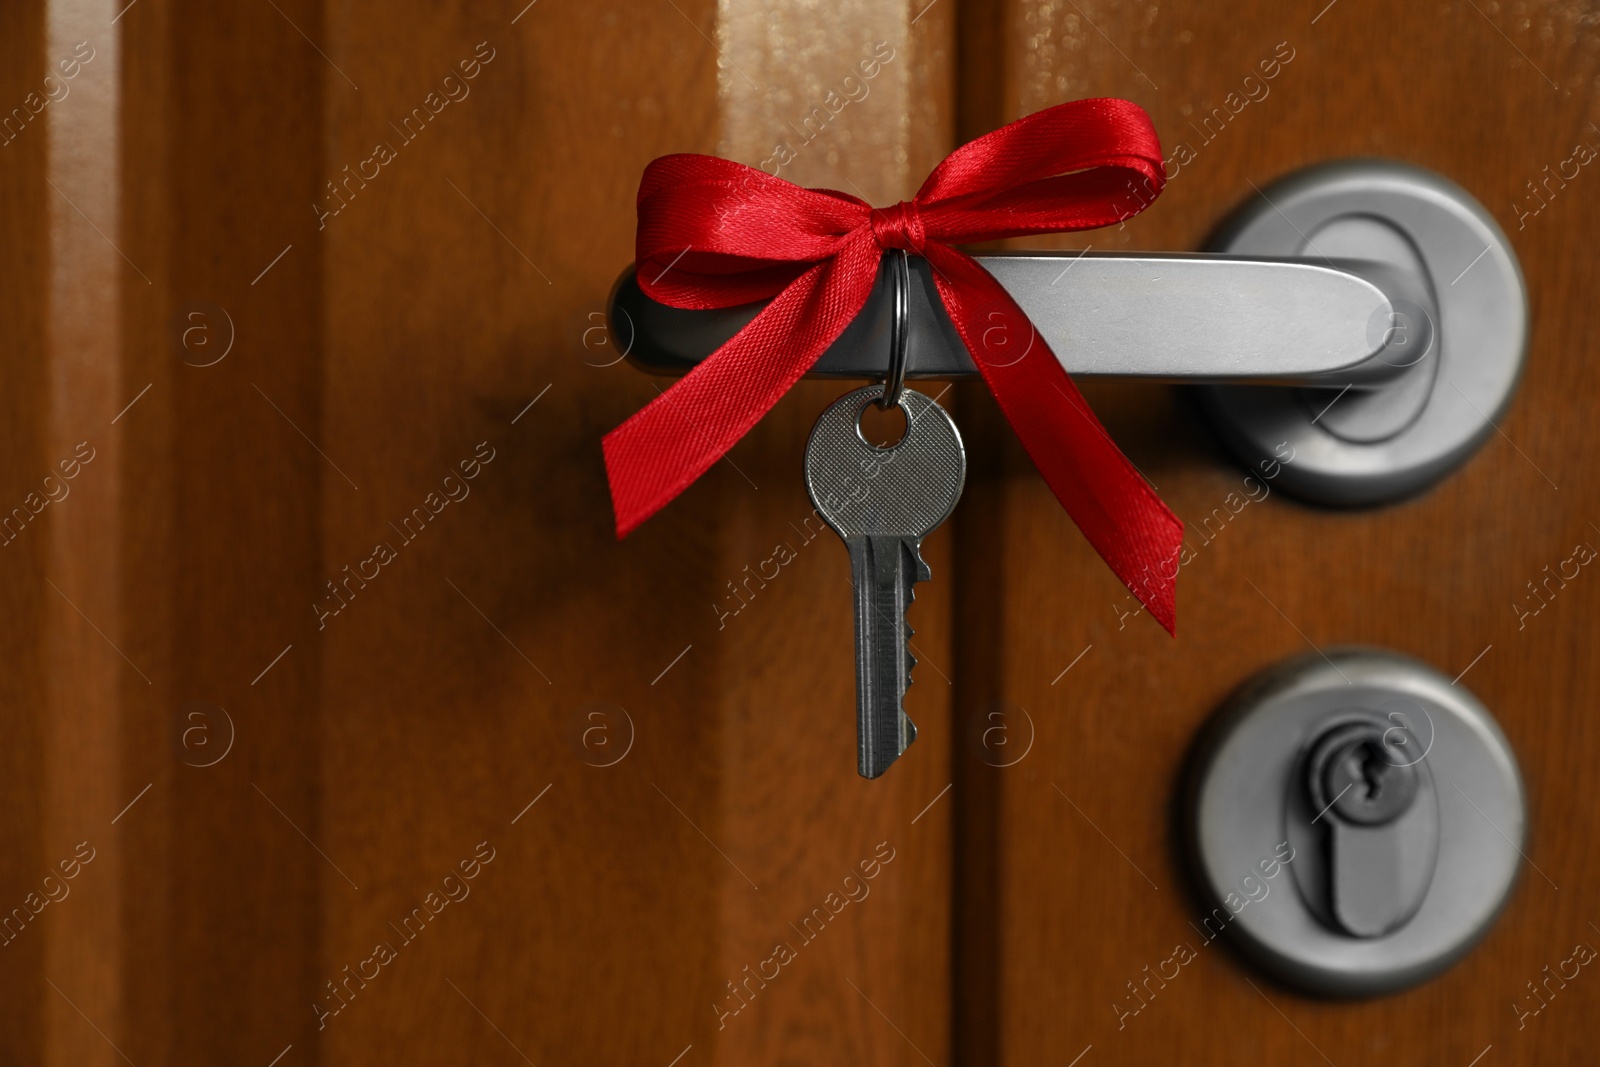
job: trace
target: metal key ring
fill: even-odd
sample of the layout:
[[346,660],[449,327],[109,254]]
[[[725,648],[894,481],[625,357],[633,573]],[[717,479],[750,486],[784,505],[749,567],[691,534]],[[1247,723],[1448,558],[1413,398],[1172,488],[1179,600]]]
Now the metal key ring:
[[908,312],[910,279],[909,256],[907,251],[900,249],[897,256],[891,257],[891,272],[893,284],[893,310],[890,328],[890,358],[883,395],[877,402],[880,408],[887,409],[897,405],[904,387],[908,338]]

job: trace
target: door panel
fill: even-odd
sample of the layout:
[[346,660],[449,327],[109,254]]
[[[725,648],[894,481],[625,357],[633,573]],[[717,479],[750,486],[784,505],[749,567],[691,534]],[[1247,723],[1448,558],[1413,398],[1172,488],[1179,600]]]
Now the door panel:
[[[1224,456],[1187,395],[1164,386],[1096,385],[1085,391],[1118,442],[1188,526],[1176,641],[1143,614],[1074,530],[980,391],[963,394],[962,425],[985,427],[974,450],[1002,456],[968,489],[957,531],[957,714],[994,699],[1016,719],[1025,708],[1038,735],[1025,761],[998,769],[967,753],[958,755],[959,958],[973,962],[957,1004],[959,1047],[967,1062],[1005,1063],[1090,1062],[1470,1062],[1492,1044],[1489,1062],[1586,1063],[1596,993],[1576,983],[1519,1028],[1513,1001],[1536,1007],[1526,984],[1598,934],[1591,926],[1595,805],[1583,777],[1597,739],[1589,706],[1598,683],[1592,620],[1600,590],[1579,579],[1521,627],[1513,603],[1536,604],[1525,585],[1596,537],[1592,429],[1580,415],[1600,394],[1587,357],[1576,279],[1593,266],[1597,207],[1576,178],[1540,211],[1530,188],[1582,143],[1592,144],[1594,38],[1557,5],[1376,8],[1345,2],[1330,6],[1234,5],[1226,15],[1202,6],[1004,4],[980,16],[999,47],[963,56],[962,81],[1004,85],[985,114],[963,115],[965,137],[1066,98],[1124,95],[1150,110],[1168,152],[1192,149],[1155,205],[1128,226],[1056,241],[1060,247],[1196,249],[1225,214],[1283,173],[1330,158],[1379,155],[1430,167],[1463,185],[1495,215],[1520,256],[1532,302],[1532,344],[1522,388],[1498,432],[1465,468],[1419,499],[1380,509],[1341,512],[1296,503]],[[1401,995],[1359,1004],[1320,1002],[1280,989],[1195,929],[1204,913],[1185,883],[1175,836],[1176,793],[1187,748],[1203,722],[1233,688],[1277,660],[1350,642],[1386,646],[1420,658],[1474,690],[1498,718],[1515,748],[1529,790],[1531,843],[1511,904],[1483,944],[1443,977]],[[1197,956],[1174,979],[1143,984],[1182,944]]]
[[[668,1062],[692,1044],[686,1059],[904,1059],[915,1055],[872,1009],[874,1003],[921,1042],[940,1048],[946,949],[921,931],[948,925],[948,845],[937,825],[913,841],[906,821],[948,781],[940,759],[880,791],[855,778],[850,750],[849,570],[840,548],[818,541],[790,449],[826,389],[804,389],[685,499],[621,545],[614,540],[598,445],[601,435],[655,395],[657,385],[617,363],[597,318],[610,283],[631,257],[633,191],[645,162],[669,151],[722,149],[759,164],[776,119],[744,117],[746,74],[799,106],[832,88],[825,65],[794,66],[783,27],[697,9],[538,5],[512,26],[474,11],[373,35],[375,8],[331,18],[351,66],[394,84],[347,93],[328,85],[334,159],[357,158],[383,123],[486,38],[495,52],[465,98],[403,152],[389,188],[361,191],[328,233],[328,365],[323,422],[329,454],[364,471],[361,490],[324,478],[326,571],[362,556],[485,440],[494,454],[466,496],[403,548],[394,568],[327,625],[322,676],[323,728],[323,812],[331,853],[370,873],[375,892],[325,878],[324,969],[333,973],[484,838],[500,855],[423,963],[327,1025],[331,1062],[473,1048],[475,1058],[504,1057],[509,1042],[533,1061]],[[939,77],[937,43],[905,42],[905,22],[861,9],[835,28],[849,39],[899,43],[870,95],[801,154],[807,166],[846,132],[884,145],[855,165],[879,196],[907,185],[900,120],[918,64]],[[804,943],[794,928],[884,842],[892,859],[863,898]],[[793,943],[797,958],[769,981],[759,974],[779,943]],[[777,545],[792,544],[796,558],[773,576]]]
[[[1585,172],[1541,201],[1529,189],[1592,132],[1595,43],[1581,15],[1551,4],[1396,9],[1347,0],[1320,10],[938,0],[933,4],[768,5],[753,0],[478,4],[54,0],[0,9],[0,106],[25,110],[0,147],[3,500],[26,515],[0,537],[6,590],[0,908],[24,910],[0,940],[0,1061],[24,1063],[1003,1063],[1120,1061],[1428,1061],[1583,1062],[1594,995],[1580,979],[1519,1030],[1510,1003],[1590,929],[1593,616],[1597,595],[1581,577],[1518,629],[1524,584],[1595,536],[1583,293],[1597,213]],[[1500,432],[1464,470],[1419,500],[1381,510],[1332,513],[1271,493],[1191,543],[1177,641],[1139,613],[1046,490],[981,386],[949,391],[972,459],[964,505],[924,549],[936,575],[915,603],[917,744],[879,781],[855,776],[849,562],[806,501],[798,461],[809,425],[840,384],[804,382],[683,497],[619,544],[615,541],[599,438],[666,387],[623,363],[602,316],[609,287],[631,258],[636,181],[657,154],[710,151],[883,204],[907,197],[952,146],[1045,105],[1094,94],[1129,96],[1192,152],[1155,206],[1123,227],[1029,243],[1064,248],[1190,249],[1256,186],[1304,164],[1359,153],[1410,160],[1455,178],[1496,213],[1523,260],[1535,319],[1527,379]],[[1217,943],[1120,1027],[1113,1003],[1186,938],[1197,910],[1175,858],[1173,796],[1186,746],[1223,695],[1259,668],[1309,647],[1360,641],[1407,651],[1462,679],[1496,712],[1517,750],[1533,804],[1529,864],[1504,919],[1464,963],[1415,992],[1362,1004],[1320,1004],[1265,982]],[[1086,390],[1113,435],[1192,529],[1243,484],[1180,389],[1099,384]],[[1268,63],[1270,92],[1207,124]]]
[[[794,174],[857,184],[875,200],[905,196],[952,143],[950,17],[856,7],[829,21],[847,51],[792,52],[815,19],[699,5],[214,5],[144,1],[132,7],[66,3],[9,15],[7,83],[20,100],[79,39],[96,57],[7,156],[8,353],[7,492],[20,501],[91,426],[99,460],[11,554],[13,733],[3,885],[16,899],[86,836],[99,854],[0,961],[23,1023],[0,1037],[16,1062],[515,1062],[698,1062],[785,1058],[905,1062],[949,1054],[949,817],[912,820],[948,786],[949,581],[923,598],[919,714],[929,757],[883,784],[854,776],[848,560],[810,512],[791,453],[830,387],[806,385],[677,506],[619,545],[615,542],[598,439],[657,392],[617,358],[600,318],[609,285],[631,257],[634,189],[645,162],[668,151],[724,151],[756,164],[803,135]],[[848,111],[805,125],[854,72]],[[744,75],[759,76],[771,108],[752,112]],[[936,544],[930,560],[949,579],[948,545]]]

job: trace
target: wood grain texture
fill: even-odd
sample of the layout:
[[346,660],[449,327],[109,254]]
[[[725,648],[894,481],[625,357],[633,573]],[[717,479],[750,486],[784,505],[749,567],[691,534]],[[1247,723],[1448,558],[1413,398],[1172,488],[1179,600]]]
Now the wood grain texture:
[[[359,6],[327,15],[330,54],[361,88],[326,79],[329,172],[389,140],[398,154],[325,225],[327,371],[320,440],[360,488],[323,481],[325,578],[391,542],[398,555],[314,636],[323,654],[322,846],[361,888],[324,869],[322,972],[333,979],[385,939],[399,954],[316,1038],[328,1062],[472,1060],[665,1064],[798,1059],[921,1062],[915,1047],[946,1049],[947,942],[926,932],[948,928],[948,829],[939,821],[909,822],[947,784],[946,597],[918,604],[928,652],[913,708],[928,737],[894,780],[870,784],[855,777],[850,600],[845,552],[810,517],[797,461],[810,421],[838,386],[799,389],[713,472],[624,544],[614,540],[598,440],[659,388],[622,364],[596,328],[609,285],[631,257],[634,188],[645,162],[670,151],[758,152],[781,124],[735,113],[754,99],[792,100],[795,119],[859,58],[851,49],[802,61],[779,47],[818,26],[805,10],[768,17],[750,39],[728,31],[739,5],[539,5],[518,13]],[[804,152],[817,181],[899,191],[909,184],[903,125],[913,70],[948,80],[906,35],[906,18],[865,8],[833,20],[828,41],[895,40],[896,60]],[[411,944],[391,927],[483,840],[496,851],[470,892]],[[388,130],[463,59],[479,55],[482,69],[413,141]],[[396,529],[465,459],[491,453],[469,489],[417,535]],[[790,926],[844,896],[847,876],[885,843],[892,860],[809,940]],[[883,147],[830,168],[827,147],[846,134]],[[796,953],[775,978],[753,977],[781,942]],[[750,92],[733,67],[749,73],[771,97]]]
[[[1593,142],[1595,39],[1565,5],[1382,6],[1343,0],[1331,6],[1252,4],[1221,11],[1193,4],[1141,7],[1017,2],[993,10],[1005,47],[962,73],[1003,85],[992,125],[1076,95],[1125,95],[1149,108],[1168,148],[1185,139],[1197,151],[1152,209],[1126,227],[1060,241],[1064,247],[1188,249],[1256,186],[1303,165],[1352,154],[1400,158],[1443,172],[1481,199],[1512,237],[1532,294],[1533,338],[1526,378],[1502,429],[1462,471],[1419,499],[1388,508],[1342,513],[1303,506],[1278,493],[1245,509],[1216,536],[1194,526],[1242,482],[1182,393],[1157,386],[1098,386],[1086,391],[1112,433],[1189,527],[1195,560],[1182,570],[1177,641],[1144,616],[1122,617],[1127,595],[1074,530],[980,395],[966,396],[961,418],[1004,455],[968,492],[957,537],[960,697],[991,697],[1031,711],[1039,737],[1027,761],[998,771],[968,757],[958,776],[962,870],[958,966],[958,1030],[965,1063],[1068,1062],[1092,1045],[1083,1062],[1470,1062],[1492,1044],[1484,1063],[1583,1063],[1592,1060],[1598,990],[1576,981],[1522,1030],[1511,1006],[1542,969],[1593,938],[1596,804],[1583,768],[1593,760],[1597,585],[1580,579],[1520,632],[1513,604],[1542,569],[1596,538],[1593,406],[1598,396],[1578,279],[1593,274],[1599,209],[1583,174],[1520,229],[1515,203],[1579,141]],[[1531,794],[1531,847],[1510,907],[1480,948],[1441,978],[1400,996],[1356,1004],[1321,1003],[1279,989],[1191,930],[1198,909],[1179,872],[1171,804],[1181,762],[1193,734],[1231,688],[1271,663],[1308,650],[1308,643],[1388,645],[1455,675],[1491,646],[1463,680],[1495,712],[1515,747]],[[1194,126],[1284,41],[1294,54],[1266,95],[1209,138]],[[1113,1001],[1186,940],[1200,955],[1120,1029]]]
[[[123,217],[120,156],[121,50],[97,32],[115,13],[109,5],[86,0],[48,6],[45,46],[52,74],[61,79],[60,57],[72,56],[83,64],[68,96],[48,106],[34,135],[48,138],[50,280],[42,295],[48,310],[49,387],[45,449],[69,493],[49,506],[65,509],[24,534],[48,541],[42,625],[47,676],[42,701],[48,710],[44,760],[49,776],[41,818],[44,838],[61,858],[79,850],[94,861],[69,883],[73,892],[55,904],[63,913],[38,915],[45,946],[43,971],[50,984],[44,1003],[47,1063],[111,1064],[118,1055],[90,1020],[120,1017],[126,991],[122,980],[126,842],[110,821],[131,796],[120,773],[128,713],[151,684],[120,648],[130,635],[122,558],[127,473],[119,466],[119,427],[112,424],[125,392],[127,355],[121,330],[122,294],[134,285],[150,284],[104,231],[116,232]],[[57,465],[69,454],[85,462],[74,479]]]
[[[948,597],[925,598],[918,717],[928,738],[891,787],[854,778],[846,557],[809,515],[794,456],[828,388],[803,389],[715,475],[628,544],[613,540],[598,438],[655,393],[596,328],[610,283],[630,257],[633,191],[644,162],[669,150],[715,150],[737,97],[718,94],[715,42],[732,13],[701,5],[520,7],[135,4],[61,3],[7,9],[5,89],[27,105],[60,50],[87,39],[96,58],[6,154],[7,490],[20,504],[60,454],[88,434],[99,460],[8,552],[9,720],[4,889],[18,899],[94,825],[98,857],[70,894],[6,944],[5,990],[24,1022],[3,1035],[17,1062],[358,1062],[520,1054],[598,1062],[668,1061],[693,1043],[700,1061],[782,1049],[907,1061],[946,1047],[947,943],[924,932],[948,927],[948,825],[910,820],[947,785],[946,688],[929,677],[948,656]],[[948,147],[947,22],[862,8],[830,29],[898,51],[883,93],[819,135],[810,159],[824,163],[828,138],[886,146],[847,169],[873,190],[909,190],[918,155]],[[868,894],[806,942],[789,927],[863,884],[862,863],[875,871]],[[789,939],[803,950],[768,987],[747,970]],[[763,75],[803,97],[811,75],[791,61]],[[761,994],[725,1031],[733,981]],[[609,715],[607,749],[593,736],[595,707]],[[745,60],[778,44],[758,38],[740,46]],[[776,543],[797,554],[769,576]],[[376,943],[396,955],[369,974]]]
[[[0,706],[4,706],[7,743],[0,747],[0,774],[7,817],[0,819],[0,886],[4,887],[0,929],[8,940],[0,953],[0,999],[13,1006],[11,1024],[0,1030],[0,1057],[11,1062],[39,1062],[47,1040],[44,1013],[48,987],[41,980],[45,947],[39,931],[2,925],[54,861],[49,855],[63,842],[45,841],[42,810],[47,802],[48,772],[44,764],[48,716],[41,699],[48,671],[39,619],[45,607],[42,597],[54,595],[40,578],[48,558],[47,541],[35,534],[7,541],[0,552],[6,578],[6,611],[0,619],[0,654],[9,668],[0,672]],[[37,130],[14,124],[3,129],[0,164],[6,203],[0,214],[0,270],[9,281],[0,287],[0,347],[8,354],[0,362],[0,439],[7,462],[0,466],[0,489],[9,507],[21,503],[48,466],[48,303],[43,299],[50,267],[46,173],[48,140]],[[26,94],[41,91],[45,72],[44,11],[34,5],[5,5],[0,12],[0,107],[25,107]]]
[[[856,777],[847,557],[806,504],[797,458],[811,419],[838,387],[802,388],[717,471],[626,544],[614,540],[598,439],[657,389],[623,364],[600,322],[608,287],[630,258],[637,175],[652,156],[770,135],[716,68],[730,47],[784,100],[823,100],[851,69],[797,64],[786,42],[816,32],[816,16],[799,8],[732,45],[738,10],[709,4],[484,6],[140,3],[118,8],[66,1],[7,9],[5,86],[21,103],[63,48],[88,38],[97,53],[40,125],[6,148],[6,315],[6,489],[19,503],[89,425],[99,461],[9,551],[8,630],[9,735],[2,889],[18,899],[93,825],[99,857],[0,959],[0,981],[23,1022],[0,1037],[16,1062],[406,1062],[527,1057],[543,1062],[742,1062],[753,1056],[912,1062],[947,1050],[948,930],[949,822],[914,820],[948,785],[949,593],[926,596],[915,612],[924,664],[912,706],[926,738],[888,784]],[[949,20],[863,6],[826,26],[841,39],[892,50],[872,88],[807,144],[815,180],[908,196],[924,158],[949,148]],[[795,953],[776,979],[751,976],[782,941]]]
[[287,592],[317,581],[321,460],[302,432],[315,436],[320,392],[321,258],[307,252],[304,202],[316,188],[322,62],[291,22],[315,26],[314,6],[111,5],[85,33],[122,49],[115,138],[84,138],[78,150],[113,160],[123,216],[102,227],[118,246],[116,284],[84,292],[102,302],[85,317],[115,325],[122,345],[118,394],[104,418],[117,418],[105,474],[120,473],[119,525],[90,525],[87,551],[114,554],[125,608],[115,630],[126,692],[115,806],[117,838],[124,886],[117,927],[100,949],[118,963],[121,1014],[73,1022],[115,1062],[268,1061],[291,1043],[303,1049],[313,1029],[303,991],[314,981],[320,919],[317,799],[316,649],[302,639],[304,602]]

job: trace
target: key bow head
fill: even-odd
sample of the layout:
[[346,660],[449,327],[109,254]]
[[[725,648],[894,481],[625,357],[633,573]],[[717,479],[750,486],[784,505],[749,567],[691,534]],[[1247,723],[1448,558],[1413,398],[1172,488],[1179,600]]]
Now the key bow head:
[[898,400],[906,418],[906,434],[892,446],[882,449],[865,441],[858,424],[862,411],[882,395],[881,386],[870,386],[847,393],[829,406],[818,420],[806,448],[805,471],[808,494],[819,513],[840,536],[893,536],[919,540],[951,515],[964,487],[966,468],[964,445],[951,417],[929,397],[907,388]]

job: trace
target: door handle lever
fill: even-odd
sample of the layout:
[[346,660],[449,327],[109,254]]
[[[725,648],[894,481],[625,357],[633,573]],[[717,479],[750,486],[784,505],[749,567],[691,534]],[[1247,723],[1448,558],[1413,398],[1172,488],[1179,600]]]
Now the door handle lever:
[[[1322,503],[1373,505],[1418,492],[1462,464],[1489,435],[1514,394],[1527,348],[1527,300],[1519,265],[1504,233],[1469,193],[1432,172],[1392,162],[1368,160],[1324,164],[1288,176],[1259,191],[1223,225],[1202,254],[1037,252],[979,256],[978,261],[1009,292],[1067,373],[1081,377],[1168,381],[1200,385],[1202,404],[1225,442],[1249,466],[1291,453],[1281,486]],[[753,319],[764,304],[707,310],[672,309],[643,294],[630,268],[618,281],[609,300],[610,336],[636,367],[660,375],[685,374]],[[907,378],[975,377],[977,369],[939,301],[928,261],[914,256],[908,308]],[[882,378],[887,366],[893,285],[885,263],[866,306],[808,372],[813,377]],[[1024,359],[1034,336],[995,338]]]
[[[1407,363],[1387,351],[1394,308],[1428,300],[1425,292],[1400,273],[1376,261],[1255,258],[1230,255],[1054,252],[978,256],[977,261],[1010,293],[1066,372],[1076,376],[1203,382],[1375,385],[1399,375]],[[660,304],[643,294],[630,267],[617,284],[610,307],[614,334],[639,368],[666,375],[684,374],[745,326],[766,303],[711,310],[683,310]],[[938,298],[929,262],[914,256],[908,308],[907,378],[976,378],[978,371]],[[810,370],[811,377],[880,378],[886,367],[892,299],[890,274],[885,264],[867,305]],[[1002,342],[1022,359],[1035,338],[1007,336]]]

